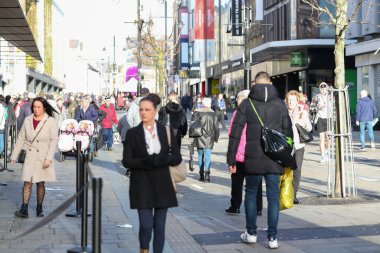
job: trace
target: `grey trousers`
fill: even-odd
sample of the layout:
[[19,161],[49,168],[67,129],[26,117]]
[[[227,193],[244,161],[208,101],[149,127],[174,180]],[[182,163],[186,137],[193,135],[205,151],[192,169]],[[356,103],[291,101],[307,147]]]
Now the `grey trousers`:
[[299,189],[300,182],[301,176],[301,172],[305,149],[303,148],[296,150],[295,157],[297,166],[297,170],[293,170],[293,181],[294,195],[295,197]]

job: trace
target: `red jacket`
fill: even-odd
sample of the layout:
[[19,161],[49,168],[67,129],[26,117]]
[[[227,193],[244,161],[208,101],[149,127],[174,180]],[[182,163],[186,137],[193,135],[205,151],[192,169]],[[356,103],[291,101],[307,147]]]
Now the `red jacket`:
[[111,103],[109,107],[104,106],[106,105],[101,105],[99,109],[105,112],[106,112],[106,116],[103,120],[102,125],[103,128],[112,128],[112,125],[115,124],[117,125],[118,124],[118,120],[117,118],[115,109],[113,105]]

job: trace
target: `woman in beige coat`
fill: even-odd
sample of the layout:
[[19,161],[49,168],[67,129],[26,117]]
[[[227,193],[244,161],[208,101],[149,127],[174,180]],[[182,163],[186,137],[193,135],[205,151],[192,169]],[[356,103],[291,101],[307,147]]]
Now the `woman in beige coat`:
[[45,181],[55,181],[56,177],[54,165],[54,156],[58,141],[58,131],[56,123],[53,117],[54,108],[49,104],[45,98],[38,97],[34,99],[32,106],[32,114],[26,118],[20,130],[16,144],[11,157],[12,164],[14,164],[22,148],[26,151],[26,157],[22,167],[21,180],[24,181],[23,192],[23,203],[20,210],[15,212],[16,217],[28,218],[28,205],[32,189],[32,183],[37,183],[37,217],[43,217],[44,215],[42,205],[45,193]]

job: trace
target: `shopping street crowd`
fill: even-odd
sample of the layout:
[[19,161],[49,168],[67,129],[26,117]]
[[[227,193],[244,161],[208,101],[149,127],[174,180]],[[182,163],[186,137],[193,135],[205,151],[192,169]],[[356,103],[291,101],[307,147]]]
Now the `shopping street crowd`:
[[[175,93],[169,93],[165,106],[158,95],[152,93],[146,88],[142,88],[139,97],[129,94],[108,95],[98,97],[87,94],[36,94],[29,92],[22,97],[0,96],[0,140],[0,153],[4,152],[4,126],[17,127],[18,133],[17,141],[9,159],[12,164],[20,160],[20,154],[25,152],[21,179],[24,183],[22,191],[22,206],[14,215],[23,218],[29,218],[28,204],[31,196],[33,182],[37,185],[37,202],[36,213],[37,217],[44,217],[43,204],[45,193],[45,182],[55,181],[54,157],[60,137],[62,123],[68,119],[74,119],[78,122],[86,120],[94,123],[99,134],[92,151],[111,151],[115,138],[122,143],[124,148],[122,162],[130,179],[129,192],[131,209],[137,209],[140,225],[139,230],[140,252],[148,253],[153,234],[153,252],[162,252],[164,247],[166,219],[168,208],[178,206],[175,183],[173,184],[169,168],[177,167],[182,163],[181,151],[181,139],[188,134],[191,139],[191,151],[196,148],[198,156],[199,181],[206,183],[212,181],[212,151],[219,138],[220,132],[226,129],[227,111],[235,107],[228,129],[229,143],[225,150],[227,154],[227,164],[231,173],[231,196],[230,205],[224,211],[229,214],[239,213],[243,198],[243,185],[245,180],[245,191],[244,204],[246,219],[246,227],[240,238],[244,243],[257,243],[257,216],[263,213],[262,181],[265,180],[268,218],[267,240],[269,249],[275,249],[279,247],[277,232],[279,217],[280,176],[284,173],[284,167],[265,153],[261,144],[262,128],[266,126],[292,138],[294,150],[293,186],[294,194],[291,201],[295,204],[302,204],[297,194],[302,177],[302,163],[307,142],[304,138],[303,131],[312,132],[315,126],[320,142],[320,163],[326,163],[329,158],[327,127],[329,98],[328,93],[329,85],[324,82],[319,84],[320,93],[314,97],[310,104],[302,93],[292,90],[287,93],[284,100],[280,99],[278,91],[271,83],[269,75],[265,72],[258,72],[250,89],[240,91],[232,102],[222,94],[209,97],[198,94],[193,97],[186,95],[181,98]],[[363,90],[360,94],[356,110],[356,122],[360,127],[361,150],[365,150],[365,134],[367,129],[370,140],[370,147],[375,150],[375,142],[373,132],[373,124],[377,118],[376,108],[367,91]],[[191,122],[188,127],[187,110],[192,112]],[[118,119],[115,110],[126,112]]]

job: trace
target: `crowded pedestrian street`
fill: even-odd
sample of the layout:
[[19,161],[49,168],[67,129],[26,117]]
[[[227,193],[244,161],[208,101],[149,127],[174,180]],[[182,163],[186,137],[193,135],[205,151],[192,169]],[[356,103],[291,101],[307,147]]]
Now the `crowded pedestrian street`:
[[[358,197],[350,200],[340,200],[326,199],[327,175],[327,165],[319,163],[317,139],[307,145],[299,196],[303,203],[280,213],[278,237],[280,246],[279,252],[380,252],[380,229],[378,211],[380,207],[380,191],[378,185],[380,181],[379,159],[377,150],[359,151],[358,132],[354,132],[354,139],[357,179]],[[198,182],[198,169],[196,164],[193,172],[189,171],[185,181],[177,185],[178,207],[170,209],[167,218],[166,242],[164,252],[169,253],[176,252],[180,253],[211,252],[225,253],[240,252],[269,252],[265,238],[267,211],[264,186],[264,204],[263,215],[258,217],[258,243],[253,245],[244,244],[240,239],[240,234],[245,228],[245,217],[243,205],[240,214],[228,214],[223,210],[229,205],[230,195],[230,174],[227,169],[226,161],[227,131],[221,131],[220,141],[215,145],[212,156],[211,183]],[[6,186],[1,186],[0,219],[1,228],[0,235],[0,252],[9,253],[54,253],[63,252],[81,245],[81,217],[66,217],[66,214],[75,209],[75,202],[59,216],[41,227],[18,239],[13,239],[44,219],[35,217],[33,208],[28,219],[21,219],[14,216],[14,212],[19,208],[22,184],[19,180],[21,166],[17,164],[8,166],[13,172],[4,171],[0,173],[0,181]],[[113,151],[99,150],[99,155],[89,165],[94,177],[101,177],[103,181],[101,229],[101,252],[114,253],[138,252],[139,245],[138,234],[138,218],[136,210],[131,210],[129,204],[129,177],[125,176],[125,168],[121,165],[122,153],[122,145],[115,143]],[[57,173],[57,182],[46,183],[45,211],[48,215],[75,193],[76,170],[76,158],[70,157],[59,163],[59,152],[56,152],[54,161]],[[186,164],[189,160],[188,137],[183,140],[181,151]],[[91,245],[92,217],[88,217],[88,244]],[[91,213],[92,193],[89,189],[89,213]],[[29,206],[34,207],[36,201],[33,195]]]

